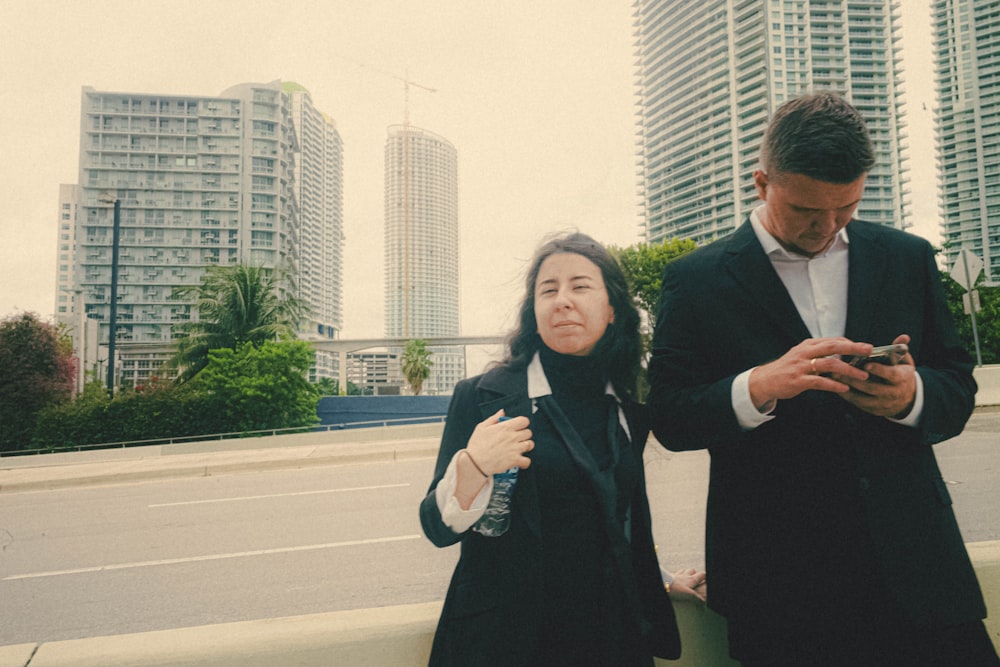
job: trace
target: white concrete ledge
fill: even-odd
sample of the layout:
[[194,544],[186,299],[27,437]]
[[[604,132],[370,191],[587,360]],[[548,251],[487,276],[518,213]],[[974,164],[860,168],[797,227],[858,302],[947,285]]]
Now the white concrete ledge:
[[987,365],[974,368],[974,377],[979,387],[976,397],[976,406],[995,406],[1000,405],[1000,365]]
[[[330,665],[414,667],[426,665],[441,602],[346,611],[95,638],[0,647],[0,667],[273,667],[277,665],[295,665],[299,667],[326,667]],[[728,658],[724,620],[699,603],[680,603],[676,605],[683,644],[683,655],[680,661],[657,661],[663,667],[733,667],[738,664]],[[994,619],[987,619],[987,627],[995,645],[1000,646],[1000,541],[967,544]]]

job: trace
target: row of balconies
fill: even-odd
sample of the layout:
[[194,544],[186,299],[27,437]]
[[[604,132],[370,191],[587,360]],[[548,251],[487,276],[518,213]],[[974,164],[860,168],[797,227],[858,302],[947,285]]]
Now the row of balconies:
[[[91,97],[93,101],[90,106],[90,111],[94,113],[133,116],[137,115],[156,116],[197,116],[197,105],[186,104],[180,105],[169,105],[158,104],[154,106],[143,103],[139,100],[122,100],[118,103],[113,102],[106,97]],[[146,102],[153,102],[147,98]]]
[[169,123],[163,119],[157,124],[155,118],[151,118],[149,123],[141,124],[135,117],[114,118],[94,116],[91,125],[91,133],[102,136],[119,135],[126,136],[135,134],[148,136],[153,135],[175,136],[182,135],[186,137],[203,136],[213,136],[228,137],[241,135],[241,129],[238,121],[232,121],[226,128],[219,120],[201,121],[181,121],[177,123]]
[[151,117],[166,116],[172,118],[180,117],[219,118],[228,119],[240,117],[240,103],[236,101],[176,100],[171,105],[168,100],[140,98],[119,99],[116,103],[107,96],[92,95],[89,109],[91,113],[119,116],[132,116]]
[[[236,196],[229,198],[228,202],[218,204],[214,198],[205,199],[200,202],[189,200],[177,201],[179,200],[167,201],[152,199],[141,200],[135,199],[127,199],[122,201],[122,209],[144,210],[148,208],[168,210],[215,210],[236,209],[239,205]],[[97,207],[97,202],[88,205]],[[119,185],[119,187],[129,187],[126,185]],[[113,184],[105,187],[113,187]],[[100,185],[94,185],[96,189]]]
[[97,135],[106,136],[118,135],[126,137],[130,135],[145,135],[146,137],[158,135],[171,136],[182,135],[186,137],[199,135],[199,130],[197,124],[193,123],[186,126],[174,127],[158,125],[145,127],[128,123],[126,118],[121,120],[124,122],[99,124],[95,117],[95,122],[92,126],[92,132]]
[[[141,157],[130,151],[120,150],[87,149],[84,155],[84,168],[109,168],[150,171],[157,173],[167,171],[196,173],[207,170],[217,171],[223,169],[238,173],[240,169],[240,159],[225,159],[225,165],[218,164],[223,160],[221,154],[197,154],[193,151],[179,151],[188,154],[187,159],[181,156],[166,160],[162,150],[140,151]],[[175,157],[178,151],[165,151]],[[189,159],[194,163],[188,163]]]

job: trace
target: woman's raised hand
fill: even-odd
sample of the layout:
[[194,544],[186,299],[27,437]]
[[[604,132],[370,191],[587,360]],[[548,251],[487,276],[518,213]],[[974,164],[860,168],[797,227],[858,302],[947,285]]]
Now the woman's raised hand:
[[490,475],[502,472],[512,467],[527,468],[532,462],[525,454],[533,449],[534,445],[530,428],[530,420],[526,417],[520,416],[500,421],[505,413],[502,409],[477,425],[466,446],[466,450],[482,473]]

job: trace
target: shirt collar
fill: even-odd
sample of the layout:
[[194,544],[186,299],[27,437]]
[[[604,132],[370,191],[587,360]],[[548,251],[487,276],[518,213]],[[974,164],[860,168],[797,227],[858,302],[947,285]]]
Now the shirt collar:
[[793,260],[806,261],[846,250],[849,244],[849,238],[847,233],[846,226],[839,231],[833,243],[822,253],[814,257],[810,258],[787,251],[764,227],[758,213],[762,207],[758,207],[751,212],[750,221],[754,231],[767,256],[773,259]]

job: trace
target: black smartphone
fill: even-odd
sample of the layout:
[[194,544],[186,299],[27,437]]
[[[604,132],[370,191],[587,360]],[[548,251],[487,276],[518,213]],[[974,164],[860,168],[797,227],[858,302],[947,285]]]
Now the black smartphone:
[[844,361],[855,367],[861,367],[868,363],[879,363],[887,365],[895,365],[901,362],[903,358],[908,352],[908,348],[906,344],[893,344],[873,348],[872,353],[867,356],[853,356],[845,357]]

